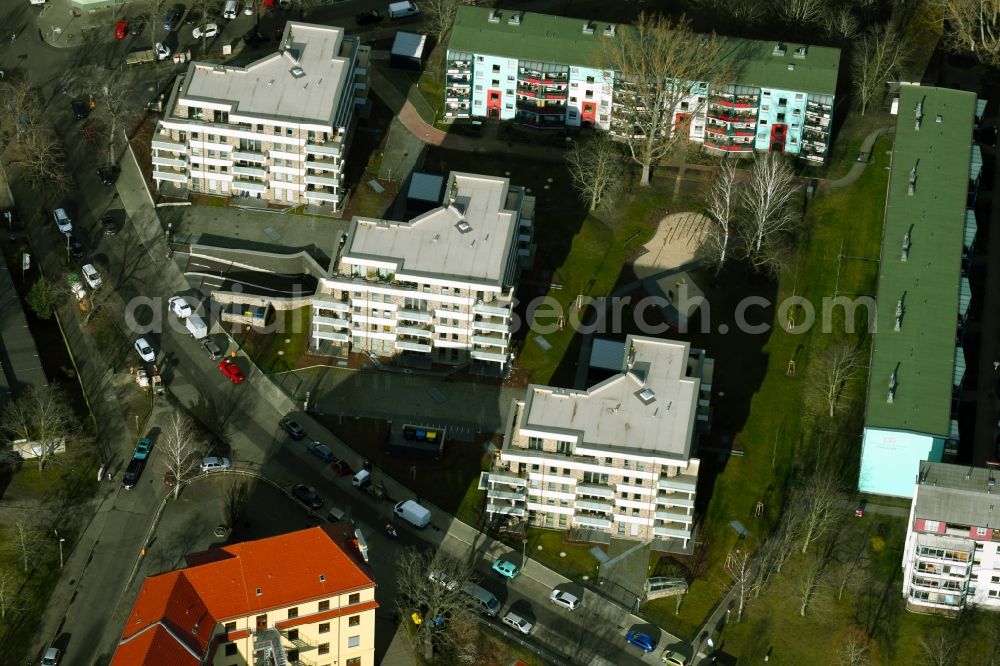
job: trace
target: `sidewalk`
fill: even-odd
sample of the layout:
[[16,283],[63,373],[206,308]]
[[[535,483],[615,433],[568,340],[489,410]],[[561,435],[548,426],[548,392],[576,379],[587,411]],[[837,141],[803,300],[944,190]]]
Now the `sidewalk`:
[[42,8],[35,24],[29,24],[24,27],[24,31],[36,31],[44,43],[57,48],[71,48],[85,45],[87,32],[94,30],[106,30],[110,32],[111,26],[110,19],[120,14],[109,8],[83,10],[72,7],[67,0],[50,0]]

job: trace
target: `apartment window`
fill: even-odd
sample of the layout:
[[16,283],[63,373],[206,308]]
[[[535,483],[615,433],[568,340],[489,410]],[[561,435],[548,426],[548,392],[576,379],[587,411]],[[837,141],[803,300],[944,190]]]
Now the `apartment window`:
[[992,598],[996,598],[1000,597],[1000,591],[995,590],[991,590],[988,592],[988,596]]
[[234,643],[228,643],[225,647],[225,656],[235,656],[237,653],[237,645]]
[[645,467],[645,466],[644,462],[638,461],[636,461],[635,466],[636,471],[644,471]]
[[263,124],[256,124],[256,131],[261,132],[262,132],[264,128]]
[[[528,448],[530,449],[541,450],[543,447],[543,439],[536,437],[529,437],[528,442]],[[533,470],[537,471],[537,465],[533,465]]]
[[575,96],[571,96],[569,99],[570,103],[576,103],[577,101],[577,97]]
[[360,615],[354,615],[349,617],[349,627],[354,627],[360,625]]
[[978,526],[976,530],[977,536],[985,536],[987,533],[987,528],[979,527]]
[[293,641],[298,640],[299,636],[299,630],[297,629],[292,629],[288,631],[288,636],[289,640]]
[[286,652],[287,660],[293,663],[299,660],[299,649],[293,649]]
[[991,583],[1000,583],[1000,576],[991,576]]
[[492,79],[491,81],[491,85],[494,87],[499,87],[500,85],[500,81],[497,79]]
[[538,472],[540,467],[539,466],[538,464],[534,464],[531,466],[531,470],[534,472]]
[[586,83],[587,83],[591,84],[595,82],[595,78],[592,76],[587,76],[586,79]]
[[978,581],[978,574],[974,573],[973,572],[970,576],[970,581]]
[[288,619],[293,619],[298,617],[298,609],[297,607],[293,607],[288,609]]
[[318,601],[318,611],[321,612],[329,610],[330,606],[329,600]]
[[508,82],[512,82],[515,81],[515,77],[512,75],[508,75],[507,78]]
[[623,477],[623,483],[626,484],[631,484],[631,477]]
[[558,472],[558,468],[550,466],[549,469],[549,474],[557,474]]
[[329,643],[323,643],[318,646],[318,655],[325,655],[329,654],[330,650]]
[[557,484],[553,482],[548,482],[546,485],[546,490],[551,491],[556,491],[557,489]]
[[348,637],[348,648],[358,647],[360,645],[361,639],[360,635],[356,635]]
[[559,527],[563,528],[567,527],[568,517],[564,514],[560,514],[558,520]]
[[640,514],[640,510],[637,508],[632,508],[632,514],[633,516],[637,516]]
[[585,90],[584,97],[587,99],[593,99],[593,93],[591,90],[587,90],[586,92]]
[[778,104],[780,105],[778,106],[785,106],[787,103],[787,98],[779,98]]
[[226,632],[234,632],[236,629],[236,622],[226,622],[224,628]]
[[345,666],[361,666],[361,657],[351,657],[345,662]]
[[360,593],[351,593],[349,597],[348,603],[353,605],[360,603]]
[[783,112],[779,112],[777,115],[777,122],[781,123],[785,122],[785,115],[787,115]]
[[477,56],[475,61],[481,63],[484,62],[484,57],[482,56]]
[[633,493],[632,498],[634,500],[641,500],[642,497],[640,493]]
[[318,633],[329,633],[330,629],[330,623],[322,623],[318,625]]
[[499,73],[500,71],[500,66],[496,64],[492,65],[492,72],[495,73]]
[[604,459],[604,463],[607,465],[611,465],[612,463],[612,458],[609,457],[605,457]]

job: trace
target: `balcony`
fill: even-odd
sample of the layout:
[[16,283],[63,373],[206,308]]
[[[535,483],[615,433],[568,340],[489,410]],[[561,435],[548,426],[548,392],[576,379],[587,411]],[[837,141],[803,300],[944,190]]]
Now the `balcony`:
[[611,527],[612,521],[607,519],[593,516],[577,515],[573,515],[573,524],[587,527],[605,530],[609,529]]
[[155,166],[165,166],[183,170],[187,164],[183,158],[175,158],[157,155],[152,155],[152,164]]
[[239,176],[248,176],[262,179],[266,177],[266,170],[263,168],[246,166],[234,165],[232,169],[233,174]]
[[658,505],[675,506],[694,509],[695,501],[692,499],[675,494],[673,495],[657,495],[655,499]]
[[304,193],[304,197],[310,201],[331,202],[338,203],[340,199],[339,195],[325,190],[311,189],[307,189]]
[[327,317],[314,315],[312,319],[313,324],[317,325],[330,326],[341,328],[346,328],[350,326],[349,320],[345,319]]
[[502,505],[488,503],[486,509],[487,513],[494,514],[507,515],[517,517],[521,517],[525,516],[526,512],[525,508],[520,506]]
[[233,179],[231,189],[234,190],[241,191],[257,192],[262,193],[267,191],[267,185],[259,182],[240,179]]
[[152,173],[152,178],[156,181],[165,181],[181,183],[186,183],[188,179],[188,176],[186,172],[172,171],[167,171],[154,169]]
[[486,492],[488,498],[505,500],[513,502],[520,501],[525,501],[526,497],[524,492],[516,492],[501,490],[491,486]]
[[697,477],[683,474],[672,477],[661,477],[658,481],[657,487],[662,490],[678,490],[693,493],[696,491],[697,483]]
[[338,312],[350,312],[351,307],[349,303],[340,301],[314,300],[313,303],[313,311],[317,312],[320,310],[328,310]]
[[305,182],[310,185],[317,185],[335,188],[340,186],[340,181],[338,177],[332,177],[323,175],[319,175],[311,173],[307,173],[305,176]]
[[156,150],[165,150],[173,152],[187,152],[187,147],[185,144],[174,139],[168,135],[158,134],[152,138],[152,148]]
[[474,345],[498,347],[503,348],[509,344],[509,340],[507,338],[500,336],[492,336],[472,335],[472,341]]
[[487,321],[483,321],[478,319],[472,322],[473,330],[485,331],[501,333],[505,334],[509,332],[509,323],[500,323]]
[[477,302],[473,308],[473,313],[481,315],[486,315],[507,318],[511,316],[510,308],[486,304],[482,302]]
[[488,352],[481,350],[473,349],[470,354],[471,358],[477,360],[505,364],[508,360],[508,355],[505,353],[498,353]]
[[658,537],[679,539],[686,540],[691,538],[691,534],[690,530],[680,529],[661,526],[653,526],[653,534]]
[[614,510],[613,502],[607,501],[580,499],[575,500],[575,508],[583,510],[599,512],[610,513]]
[[544,73],[533,70],[519,70],[518,77],[518,81],[528,83],[542,85],[567,85],[569,81],[568,74],[558,74]]
[[429,353],[433,350],[431,344],[426,344],[413,341],[403,340],[396,340],[394,346],[396,350],[417,352],[424,353]]
[[423,328],[408,326],[397,326],[397,334],[407,336],[425,338],[431,338],[433,334],[432,330],[429,328]]
[[592,484],[578,484],[576,488],[576,494],[578,495],[594,496],[613,499],[615,495],[615,490],[607,486]]
[[552,105],[544,106],[521,100],[517,100],[516,105],[517,109],[527,112],[542,115],[550,115],[561,116],[565,115],[566,109],[566,105]]
[[337,156],[341,154],[341,140],[337,140],[332,142],[328,142],[324,144],[312,143],[307,143],[305,147],[306,154]]
[[522,488],[526,488],[528,484],[527,480],[521,477],[502,474],[486,473],[481,479],[481,483],[480,487],[483,488],[483,482],[491,484],[502,484]]
[[239,149],[232,151],[232,159],[235,161],[242,161],[258,163],[266,163],[267,159],[266,155],[261,151],[257,151]]
[[397,319],[401,320],[412,321],[428,324],[433,323],[433,316],[430,312],[422,310],[404,309],[400,309],[397,313]]
[[327,171],[336,172],[341,169],[339,160],[333,159],[320,159],[312,157],[307,157],[305,164],[305,168],[321,171]]
[[683,523],[690,525],[693,521],[693,516],[680,511],[658,510],[655,513],[655,518],[661,521]]

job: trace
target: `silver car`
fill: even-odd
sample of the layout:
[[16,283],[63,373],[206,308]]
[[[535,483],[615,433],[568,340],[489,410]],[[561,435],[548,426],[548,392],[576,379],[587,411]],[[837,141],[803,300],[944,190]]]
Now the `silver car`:
[[520,616],[513,612],[509,612],[502,618],[502,622],[513,628],[523,634],[528,635],[533,628],[533,624]]
[[549,595],[550,602],[563,607],[570,611],[575,610],[579,605],[580,599],[574,595],[566,591],[555,589]]

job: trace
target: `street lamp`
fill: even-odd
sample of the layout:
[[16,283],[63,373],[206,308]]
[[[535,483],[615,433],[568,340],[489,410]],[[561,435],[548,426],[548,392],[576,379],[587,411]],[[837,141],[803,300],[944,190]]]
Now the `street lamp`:
[[526,555],[526,547],[528,543],[528,538],[522,538],[522,569],[526,568],[526,562],[527,564]]
[[61,537],[59,540],[60,563],[60,569],[62,569],[64,565],[63,552],[63,544],[66,539]]

